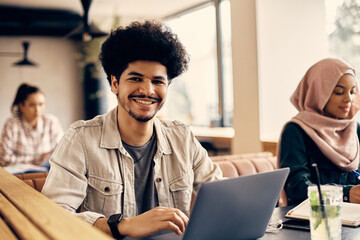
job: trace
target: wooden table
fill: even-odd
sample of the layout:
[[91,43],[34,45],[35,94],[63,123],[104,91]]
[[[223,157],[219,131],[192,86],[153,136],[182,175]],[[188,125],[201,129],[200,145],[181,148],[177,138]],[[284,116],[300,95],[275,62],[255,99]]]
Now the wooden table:
[[[191,126],[192,131],[196,137],[204,147],[204,148],[208,150],[209,154],[214,155],[222,155],[231,154],[231,143],[235,133],[234,129],[229,127],[207,127]],[[208,143],[211,145],[207,147]],[[204,145],[204,143],[207,143],[207,145]]]
[[200,139],[211,139],[219,141],[228,143],[231,142],[232,138],[234,137],[235,133],[234,129],[230,127],[207,127],[191,126],[191,129],[195,136]]
[[49,199],[45,196],[29,186],[19,179],[0,167],[0,239],[37,239],[35,240],[49,239],[113,239],[104,233],[96,229],[89,224],[67,211]]

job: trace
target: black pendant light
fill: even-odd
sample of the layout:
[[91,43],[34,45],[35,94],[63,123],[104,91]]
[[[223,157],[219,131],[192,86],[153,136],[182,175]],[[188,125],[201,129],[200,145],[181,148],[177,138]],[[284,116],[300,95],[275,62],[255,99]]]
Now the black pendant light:
[[83,18],[83,32],[82,37],[83,41],[87,41],[91,40],[92,36],[90,34],[89,17],[89,12],[90,6],[92,2],[92,0],[81,0],[82,5],[84,13]]
[[22,43],[24,50],[23,55],[23,59],[13,64],[13,66],[37,66],[37,64],[28,60],[27,55],[28,57],[28,50],[30,43],[31,42],[25,41],[23,42]]
[[98,37],[105,36],[108,34],[102,31],[93,24],[89,24],[89,11],[92,1],[93,0],[81,0],[82,5],[84,13],[83,14],[82,21],[80,25],[68,34],[67,33],[66,38],[70,38],[76,40],[89,41],[93,38]]

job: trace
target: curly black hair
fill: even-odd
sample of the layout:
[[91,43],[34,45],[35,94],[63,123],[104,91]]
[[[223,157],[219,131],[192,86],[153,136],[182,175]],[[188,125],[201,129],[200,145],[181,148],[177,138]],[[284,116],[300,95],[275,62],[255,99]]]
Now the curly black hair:
[[102,45],[99,57],[101,61],[109,82],[111,85],[111,75],[114,75],[118,81],[123,72],[128,66],[129,63],[139,60],[154,61],[158,62],[165,66],[167,70],[168,79],[170,84],[172,79],[178,76],[186,70],[187,70],[189,60],[189,56],[184,47],[177,37],[167,26],[159,22],[146,20],[143,24],[137,21],[132,23],[126,27],[120,27],[111,32],[109,36]]

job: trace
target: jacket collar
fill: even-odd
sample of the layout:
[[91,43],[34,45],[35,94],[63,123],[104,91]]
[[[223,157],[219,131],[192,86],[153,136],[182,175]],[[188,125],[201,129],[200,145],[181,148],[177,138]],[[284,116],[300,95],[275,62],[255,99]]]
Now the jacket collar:
[[165,134],[166,130],[164,127],[162,122],[158,118],[154,117],[154,124],[157,137],[157,146],[160,153],[169,154],[173,153],[172,152],[170,145],[169,140]]
[[113,149],[122,148],[121,136],[120,135],[117,124],[117,113],[118,111],[116,106],[115,108],[111,110],[108,114],[104,115],[104,118],[102,127],[100,143],[100,147],[104,148]]

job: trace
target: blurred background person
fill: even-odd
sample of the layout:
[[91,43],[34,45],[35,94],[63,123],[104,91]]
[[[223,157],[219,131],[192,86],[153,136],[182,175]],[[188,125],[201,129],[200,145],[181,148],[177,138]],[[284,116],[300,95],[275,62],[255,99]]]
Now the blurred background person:
[[44,114],[45,108],[45,95],[38,87],[23,83],[19,87],[12,105],[11,110],[12,116],[6,120],[1,136],[0,149],[0,166],[8,166],[20,164],[32,164],[45,166],[49,169],[48,160],[50,155],[63,135],[63,130],[58,118],[50,114]]

